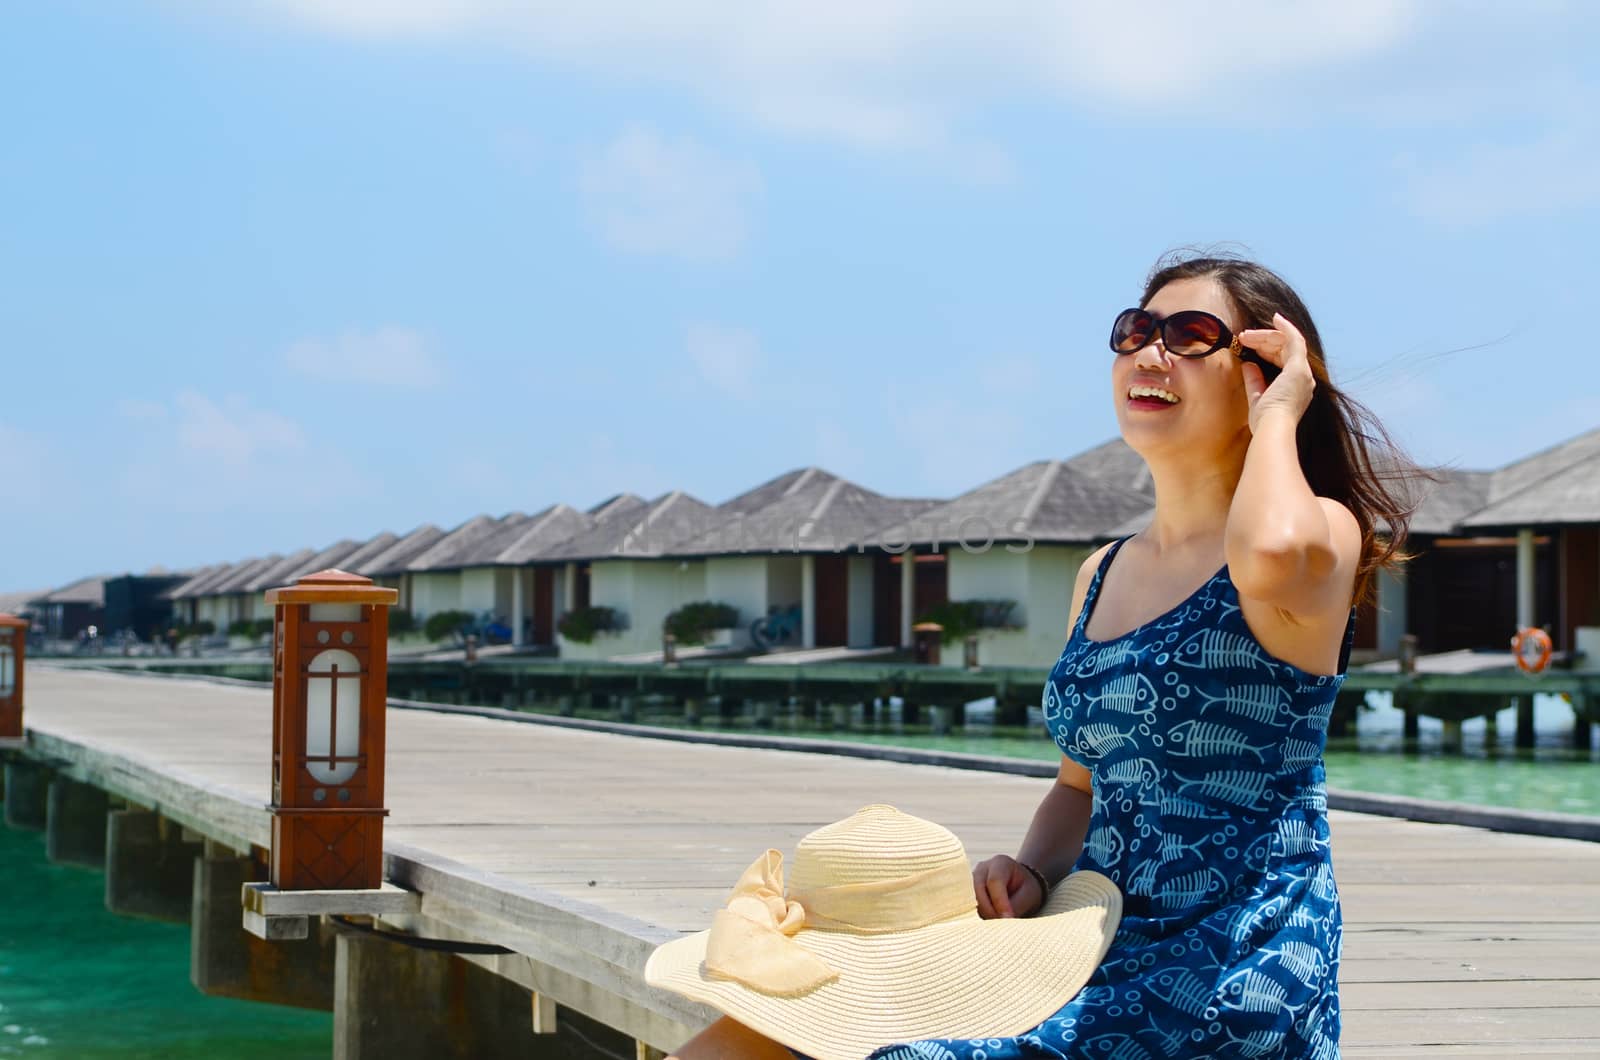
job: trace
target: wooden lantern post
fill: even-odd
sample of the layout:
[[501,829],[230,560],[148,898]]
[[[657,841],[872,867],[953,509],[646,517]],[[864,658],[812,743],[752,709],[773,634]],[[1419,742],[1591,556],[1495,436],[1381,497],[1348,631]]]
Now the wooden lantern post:
[[382,823],[384,815],[385,708],[387,684],[387,608],[397,602],[398,590],[375,586],[369,578],[329,569],[266,593],[267,602],[275,607],[274,656],[271,885],[281,890],[379,889],[383,881]]
[[16,742],[23,738],[23,706],[26,635],[30,625],[27,621],[9,614],[0,613],[0,740]]

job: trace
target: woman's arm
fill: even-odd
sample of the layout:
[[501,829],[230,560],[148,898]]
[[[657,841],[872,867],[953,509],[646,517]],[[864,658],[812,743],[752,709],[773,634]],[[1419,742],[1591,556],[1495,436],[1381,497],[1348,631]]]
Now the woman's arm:
[[1066,876],[1082,851],[1092,805],[1089,772],[1063,755],[1060,771],[1036,810],[1017,857],[995,855],[974,868],[974,889],[981,918],[1030,916],[1041,907],[1045,898],[1032,874],[1022,867],[1024,863],[1039,871],[1052,886]]
[[1247,363],[1243,366],[1252,434],[1241,478],[1234,495],[1225,532],[1225,553],[1230,575],[1241,594],[1277,607],[1291,616],[1322,617],[1346,609],[1360,553],[1360,531],[1353,515],[1339,502],[1314,495],[1300,467],[1295,431],[1315,389],[1304,339],[1292,323],[1275,315],[1275,328],[1244,331],[1239,338],[1283,369],[1269,388],[1258,365]]

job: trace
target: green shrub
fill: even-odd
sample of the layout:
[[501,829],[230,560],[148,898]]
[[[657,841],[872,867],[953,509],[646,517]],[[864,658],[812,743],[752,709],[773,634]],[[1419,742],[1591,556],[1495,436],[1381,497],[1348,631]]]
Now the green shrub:
[[929,608],[916,618],[916,622],[933,622],[942,626],[941,643],[946,644],[960,641],[982,629],[1016,629],[1020,627],[1012,623],[1010,616],[1016,606],[1015,600],[981,600],[948,601]]
[[447,639],[453,634],[472,622],[473,617],[470,613],[459,610],[445,610],[428,616],[424,625],[424,634],[427,639],[435,642]]
[[393,635],[401,635],[415,632],[418,627],[415,617],[409,610],[400,608],[391,608],[388,617],[388,632]]
[[248,637],[253,636],[255,629],[255,621],[248,619],[239,619],[231,622],[226,633],[231,637]]
[[564,638],[573,642],[586,644],[592,642],[596,635],[609,632],[618,632],[627,627],[625,620],[615,609],[602,606],[593,606],[585,608],[579,608],[564,614],[558,623],[558,630]]
[[256,620],[252,625],[252,635],[257,637],[268,636],[272,634],[274,629],[274,619],[270,618]]
[[180,628],[180,636],[186,637],[191,636],[207,637],[216,633],[215,623],[210,620],[201,620],[197,622]]
[[703,644],[712,630],[734,628],[739,622],[739,611],[731,605],[709,601],[700,601],[684,605],[670,613],[663,622],[663,632],[672,634],[680,645]]

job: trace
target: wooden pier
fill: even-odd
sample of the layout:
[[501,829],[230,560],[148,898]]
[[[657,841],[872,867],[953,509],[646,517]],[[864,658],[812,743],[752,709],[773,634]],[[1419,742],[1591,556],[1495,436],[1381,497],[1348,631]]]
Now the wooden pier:
[[[705,926],[751,857],[771,845],[788,851],[805,832],[872,802],[889,802],[952,828],[974,858],[1014,850],[1048,780],[829,755],[697,744],[393,708],[389,711],[387,865],[389,880],[420,895],[420,912],[383,918],[389,930],[500,945],[512,952],[458,957],[533,993],[527,1030],[566,1007],[639,1041],[639,1056],[673,1048],[711,1015],[693,1004],[643,986],[641,968],[655,943]],[[1600,844],[1334,811],[1334,858],[1345,909],[1344,1052],[1349,1056],[1600,1056]],[[27,759],[182,826],[188,838],[243,852],[267,845],[270,695],[267,689],[36,667],[29,678]]]

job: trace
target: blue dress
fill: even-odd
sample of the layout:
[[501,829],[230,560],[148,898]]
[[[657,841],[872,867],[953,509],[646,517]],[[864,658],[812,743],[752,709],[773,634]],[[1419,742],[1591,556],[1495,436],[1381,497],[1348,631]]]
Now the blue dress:
[[1092,773],[1094,801],[1084,849],[1074,868],[1097,870],[1114,880],[1124,893],[1124,914],[1111,948],[1082,991],[1040,1026],[1018,1037],[907,1043],[876,1050],[872,1060],[1006,1060],[1025,1057],[1137,1060],[1186,1057],[1337,1058],[1340,1018],[1337,988],[1342,918],[1331,866],[1322,757],[1328,720],[1346,668],[1354,627],[1353,610],[1336,676],[1314,675],[1270,655],[1249,631],[1226,567],[1169,612],[1112,641],[1089,641],[1084,632],[1105,574],[1125,538],[1109,549],[1090,585],[1080,615],[1043,691],[1044,718],[1058,747]]

